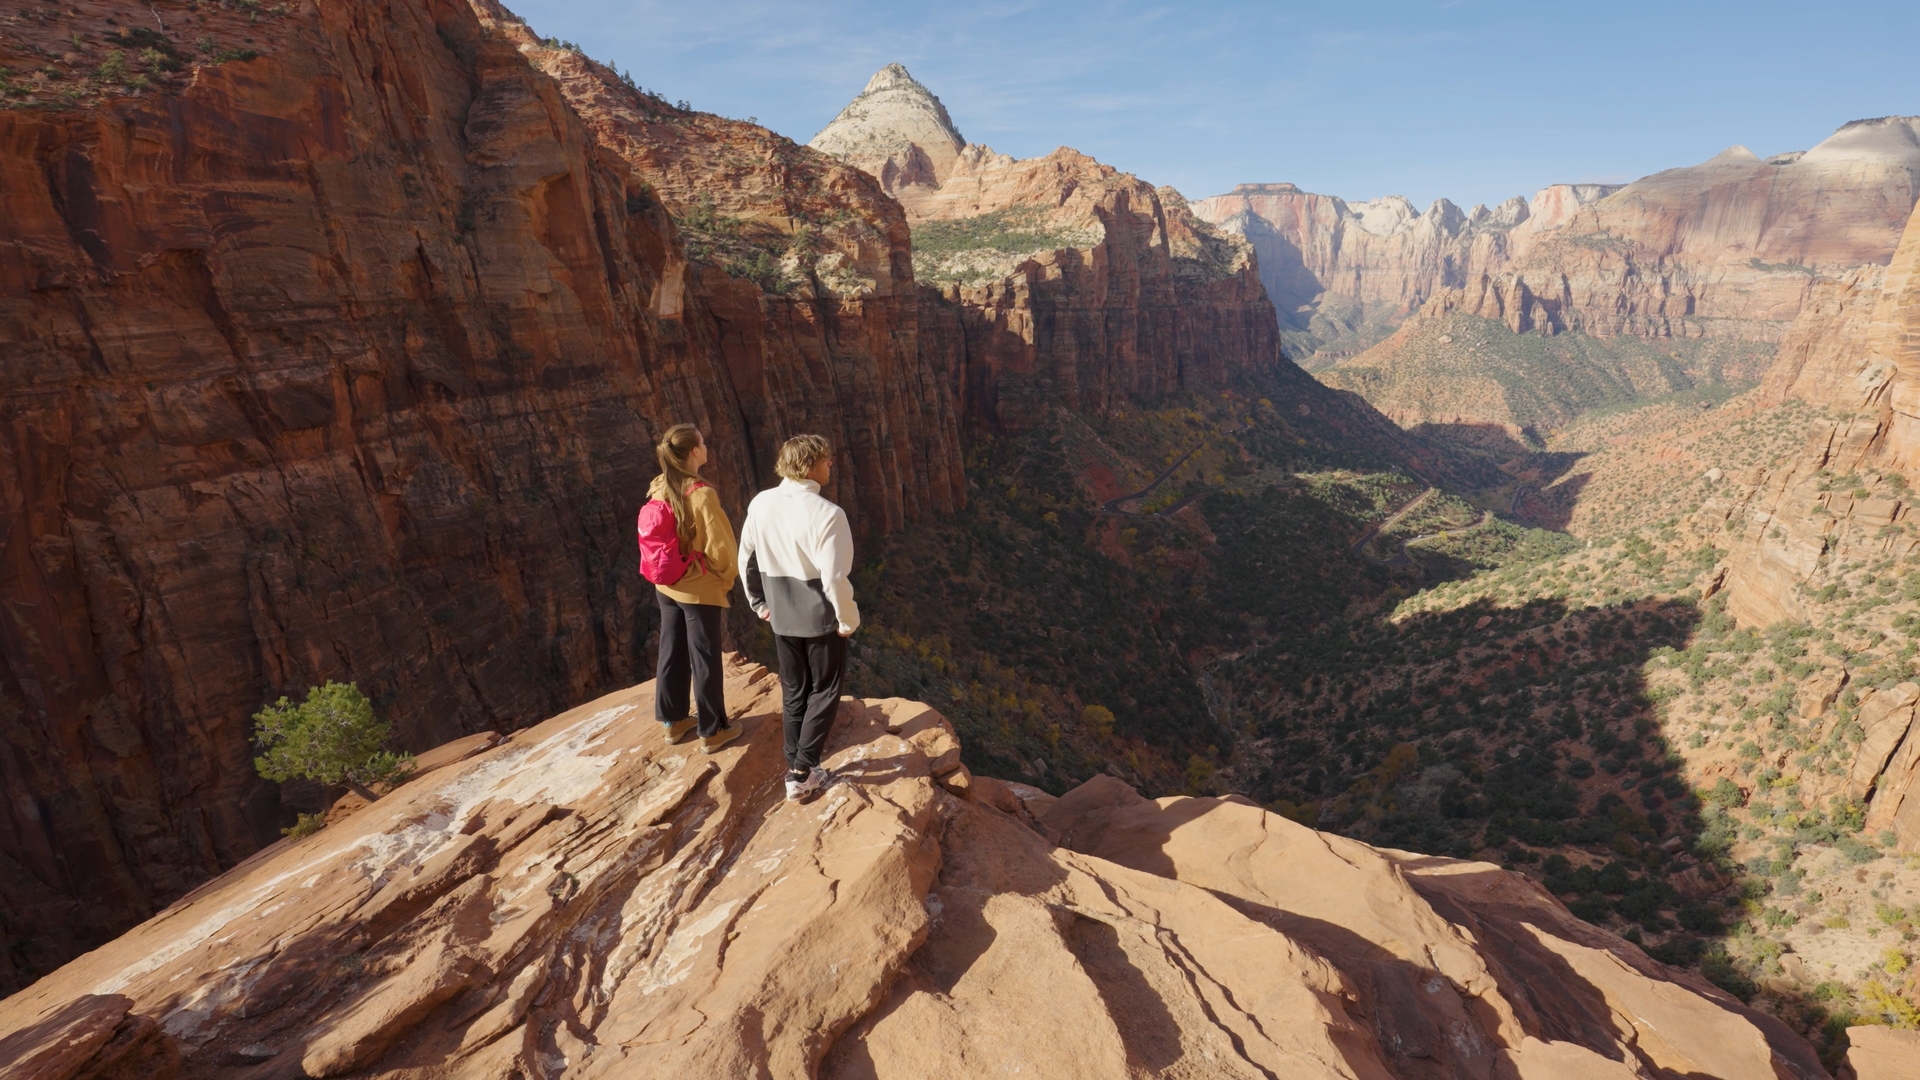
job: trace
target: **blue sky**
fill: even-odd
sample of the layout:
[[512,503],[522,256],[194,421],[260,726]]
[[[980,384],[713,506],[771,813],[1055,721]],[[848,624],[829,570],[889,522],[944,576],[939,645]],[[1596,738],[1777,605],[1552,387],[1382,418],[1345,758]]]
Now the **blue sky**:
[[763,0],[521,0],[511,6],[543,35],[576,41],[593,57],[630,71],[639,84],[708,111],[758,121],[804,143],[886,62],[900,61],[940,96],[966,138],[1024,158],[1065,145],[1198,198],[1246,181],[1284,181],[1355,200],[1401,193],[1423,206],[1434,197],[1489,204],[1557,181],[1618,181],[1701,160],[1736,142],[1764,155],[1807,148],[1851,118],[1920,113],[1920,0],[1893,2],[1523,4],[1488,0],[1323,4],[1230,2],[1190,6],[1099,0],[1064,3],[774,3]]

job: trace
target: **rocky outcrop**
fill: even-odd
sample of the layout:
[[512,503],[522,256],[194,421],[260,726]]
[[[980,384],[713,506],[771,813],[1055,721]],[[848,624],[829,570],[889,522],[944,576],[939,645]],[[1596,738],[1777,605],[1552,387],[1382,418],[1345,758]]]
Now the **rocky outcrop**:
[[1392,1075],[1447,1077],[1594,1075],[1816,1076],[1821,1070],[1798,1037],[1768,1015],[1748,1011],[1697,976],[1679,974],[1572,916],[1526,878],[1482,864],[1376,849],[1357,841],[1314,831],[1239,799],[1145,799],[1117,780],[1101,776],[1045,809],[1040,819],[1068,848],[1204,888],[1253,920],[1288,935],[1338,968],[1354,992]]
[[[823,291],[787,300],[689,260],[659,182],[635,173],[634,156],[597,139],[617,119],[530,65],[504,27],[491,34],[464,0],[345,0],[255,13],[166,11],[166,48],[190,58],[197,26],[244,27],[247,47],[83,107],[0,111],[0,349],[7,356],[0,466],[5,663],[0,670],[0,905],[5,906],[0,990],[12,989],[122,930],[273,840],[292,815],[253,769],[247,719],[266,699],[331,678],[356,680],[414,749],[491,726],[509,730],[634,679],[647,662],[650,598],[633,570],[631,519],[649,481],[655,433],[680,418],[704,425],[718,486],[737,515],[776,441],[794,425],[821,425],[854,450],[838,495],[867,530],[891,527],[959,499],[957,437],[935,386],[916,385],[900,220],[868,182],[812,153],[777,145],[764,171],[826,184],[817,201],[865,218],[823,242],[819,262],[870,239]],[[96,7],[42,12],[8,27],[62,42],[131,41]],[[687,120],[677,160],[689,174],[761,136]],[[894,314],[849,324],[870,298]],[[776,201],[788,188],[765,179],[754,197]]]
[[888,192],[898,194],[910,186],[940,187],[967,144],[938,98],[897,62],[878,70],[861,93],[807,144],[812,148],[846,161],[876,178]]
[[1578,922],[1525,878],[1482,864],[1378,851],[1225,799],[1144,800],[1108,777],[1054,800],[1029,788],[966,775],[946,720],[915,702],[843,700],[827,761],[837,779],[814,803],[782,800],[777,678],[754,665],[730,663],[727,690],[746,730],[741,742],[715,756],[662,744],[647,685],[613,693],[419,778],[317,834],[261,853],[132,931],[0,1004],[0,1052],[38,1077],[272,1075],[403,1077],[664,1075],[873,1078],[995,1073],[1044,1076],[1447,1077],[1825,1076],[1807,1044],[1703,982],[1652,962],[1628,942]]
[[[1142,396],[1156,396],[1184,387],[1221,386],[1235,372],[1268,368],[1280,361],[1276,320],[1249,246],[1192,216],[1183,199],[1068,148],[1035,159],[1017,160],[975,144],[948,151],[959,137],[930,93],[895,64],[876,74],[867,91],[811,143],[871,172],[900,200],[914,229],[915,275],[923,287],[921,347],[934,364],[944,365],[963,419],[991,427],[1026,427],[1057,405],[1100,416]],[[939,164],[908,184],[894,163],[922,158]]]
[[1920,1032],[1881,1026],[1850,1026],[1846,1031],[1849,1042],[1846,1064],[1855,1080],[1904,1080],[1917,1074],[1916,1062],[1920,1060]]

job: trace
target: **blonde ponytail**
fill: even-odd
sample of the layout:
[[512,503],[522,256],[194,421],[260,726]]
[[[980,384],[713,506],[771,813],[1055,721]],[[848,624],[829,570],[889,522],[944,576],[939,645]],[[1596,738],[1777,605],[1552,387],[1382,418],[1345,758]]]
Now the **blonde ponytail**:
[[674,513],[682,551],[692,555],[693,519],[687,490],[699,478],[689,465],[688,459],[693,450],[703,444],[703,437],[695,425],[681,422],[666,430],[656,447],[656,453],[663,477],[663,497]]

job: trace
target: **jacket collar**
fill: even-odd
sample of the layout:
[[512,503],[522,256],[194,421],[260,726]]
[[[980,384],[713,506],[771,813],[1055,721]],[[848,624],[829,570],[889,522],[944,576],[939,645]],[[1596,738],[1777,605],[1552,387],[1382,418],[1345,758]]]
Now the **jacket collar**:
[[783,478],[780,485],[780,490],[793,491],[803,490],[817,495],[820,491],[820,485],[813,481],[805,479],[801,480],[796,480],[789,478]]

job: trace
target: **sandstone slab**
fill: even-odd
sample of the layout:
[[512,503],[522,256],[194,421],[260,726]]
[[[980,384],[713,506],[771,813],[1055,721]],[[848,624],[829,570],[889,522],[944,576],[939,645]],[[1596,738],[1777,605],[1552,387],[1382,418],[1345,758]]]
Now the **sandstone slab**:
[[[125,935],[0,1003],[0,1049],[33,1079],[214,1077],[763,1076],[890,1080],[953,1075],[1404,1078],[1481,1077],[1823,1076],[1805,1044],[1609,935],[1574,921],[1523,878],[1487,866],[1385,851],[1315,832],[1237,800],[1145,800],[1109,776],[1052,801],[1023,786],[974,777],[960,794],[916,736],[946,731],[937,714],[912,702],[842,700],[826,763],[835,779],[813,803],[784,800],[777,677],[732,658],[726,686],[746,733],[717,756],[664,743],[647,684],[613,693],[419,777],[319,833],[265,852]],[[1055,846],[1036,810],[1073,845]]]

